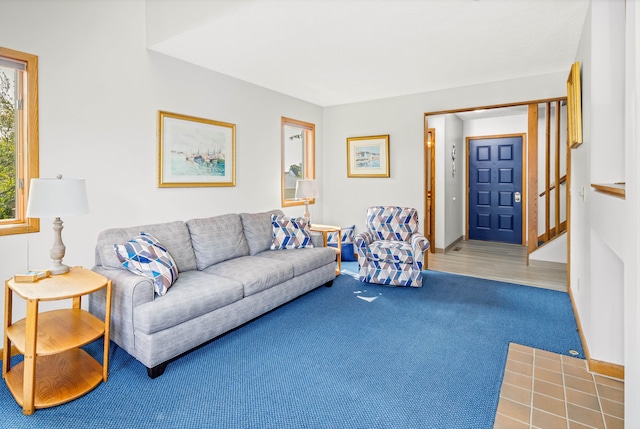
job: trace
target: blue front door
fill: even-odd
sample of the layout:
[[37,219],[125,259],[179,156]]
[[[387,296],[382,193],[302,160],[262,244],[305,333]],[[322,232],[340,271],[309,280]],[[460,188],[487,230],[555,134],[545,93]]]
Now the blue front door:
[[522,155],[523,139],[521,135],[515,137],[477,138],[468,140],[469,166],[469,189],[468,203],[469,239],[522,244]]

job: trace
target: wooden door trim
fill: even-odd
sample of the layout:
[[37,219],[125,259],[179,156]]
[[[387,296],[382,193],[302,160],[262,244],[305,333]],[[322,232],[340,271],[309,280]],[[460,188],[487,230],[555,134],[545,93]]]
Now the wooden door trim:
[[483,110],[504,108],[522,106],[528,106],[534,104],[536,105],[540,103],[544,104],[548,102],[562,101],[566,101],[567,97],[565,95],[564,97],[560,97],[520,102],[492,105],[479,106],[447,110],[428,112],[425,113],[425,118],[429,116],[460,113],[467,112],[477,110]]
[[[528,150],[528,165],[529,171],[538,172],[538,103],[532,103],[528,105],[528,135],[529,139]],[[525,241],[528,247],[527,258],[527,265],[529,265],[529,254],[537,247],[538,227],[538,198],[533,197],[529,202],[528,207],[528,240]],[[538,185],[538,174],[531,174],[528,178],[528,189],[536,190],[534,195],[537,195]]]
[[[435,224],[436,217],[435,214],[436,200],[435,202],[436,191],[435,187],[436,181],[436,177],[435,173],[436,163],[435,149],[436,145],[435,132],[435,128],[429,128],[427,118],[425,115],[424,126],[423,159],[424,182],[423,187],[423,194],[425,198],[424,203],[424,216],[429,213],[429,234],[428,238],[430,242],[430,252],[435,254]],[[429,205],[427,197],[427,191],[429,187],[429,180],[431,183],[431,207],[429,211]],[[427,154],[428,150],[431,150],[431,166],[430,170],[427,165]],[[429,142],[429,134],[432,133],[431,148],[428,148]],[[426,221],[423,216],[424,223],[426,226]],[[428,171],[430,171],[430,178],[429,176]]]
[[521,241],[520,245],[526,245],[525,234],[526,234],[527,216],[526,205],[527,199],[526,185],[527,175],[527,166],[525,157],[527,152],[527,133],[515,133],[513,134],[505,134],[482,136],[467,136],[465,139],[466,165],[466,173],[465,212],[465,240],[469,240],[469,219],[470,167],[470,155],[469,144],[470,140],[477,140],[494,139],[520,137],[522,140],[522,146],[521,150],[522,154],[521,161],[521,170],[522,174],[521,181]]

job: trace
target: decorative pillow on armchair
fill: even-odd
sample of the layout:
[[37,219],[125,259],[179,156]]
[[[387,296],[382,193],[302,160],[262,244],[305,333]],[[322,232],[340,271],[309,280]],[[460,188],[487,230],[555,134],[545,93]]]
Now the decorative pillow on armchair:
[[[354,242],[354,237],[355,225],[347,227],[343,227],[341,236],[342,246],[341,261],[356,261],[353,242]],[[338,232],[333,232],[328,234],[327,242],[328,246],[333,247],[337,247],[338,239]]]
[[177,267],[173,259],[164,246],[161,245],[156,238],[141,231],[140,235],[122,245],[116,244],[114,246],[115,253],[122,266],[135,274],[147,277],[153,280],[155,285],[155,292],[162,297],[178,278],[178,272]]
[[301,217],[293,218],[286,216],[273,214],[271,218],[273,233],[273,242],[270,248],[272,250],[303,248],[311,248],[313,245],[309,228],[309,222],[307,218]]

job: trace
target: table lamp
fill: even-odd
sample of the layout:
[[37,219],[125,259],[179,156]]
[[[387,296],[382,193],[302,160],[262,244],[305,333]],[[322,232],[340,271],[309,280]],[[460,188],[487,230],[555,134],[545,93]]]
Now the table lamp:
[[295,195],[296,199],[303,199],[305,203],[305,211],[303,216],[310,220],[310,215],[308,205],[310,200],[319,196],[318,186],[316,180],[310,179],[306,179],[302,180],[298,180],[296,184],[296,188]]
[[26,215],[32,218],[53,218],[54,242],[49,254],[54,264],[50,270],[52,275],[65,274],[70,268],[62,263],[66,248],[61,238],[62,222],[60,218],[64,216],[72,216],[85,214],[89,212],[86,192],[85,179],[63,179],[60,174],[55,178],[33,178],[31,182]]

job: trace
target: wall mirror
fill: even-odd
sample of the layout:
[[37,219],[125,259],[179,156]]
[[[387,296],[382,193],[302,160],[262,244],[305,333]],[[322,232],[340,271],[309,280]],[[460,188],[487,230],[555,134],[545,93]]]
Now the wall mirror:
[[[304,179],[315,179],[315,125],[313,124],[289,118],[282,117],[281,126],[281,134],[282,138],[281,147],[282,166],[281,183],[281,189],[282,207],[303,205],[304,201],[295,199],[295,193],[297,180]],[[316,201],[313,199],[308,202],[312,204]]]

